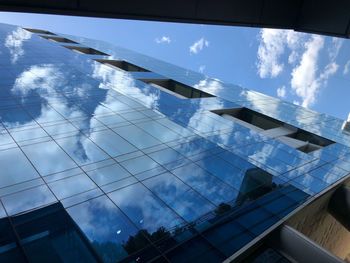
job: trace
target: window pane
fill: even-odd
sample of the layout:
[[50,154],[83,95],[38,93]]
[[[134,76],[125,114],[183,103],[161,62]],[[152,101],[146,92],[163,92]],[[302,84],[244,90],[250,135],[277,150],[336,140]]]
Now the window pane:
[[145,237],[133,226],[122,212],[105,196],[68,208],[68,212],[80,227],[95,249],[102,259],[106,262],[118,262],[126,257],[130,254],[150,245]]
[[194,164],[191,164],[178,168],[173,171],[172,172],[182,180],[192,187],[198,192],[204,196],[213,203],[217,205],[235,200],[238,194],[238,191],[222,182],[215,177],[206,172],[198,166]]
[[50,183],[49,186],[54,193],[57,197],[58,199],[62,199],[76,194],[90,190],[96,187],[96,186],[87,175],[83,174],[63,179]]
[[149,188],[160,198],[169,206],[173,209],[187,221],[191,222],[208,212],[214,210],[214,206],[210,202],[206,200],[200,195],[194,191],[187,185],[173,175],[169,173],[165,173],[158,176],[149,179],[144,181],[144,184]]
[[0,167],[2,167],[2,170],[0,174],[0,187],[3,187],[22,182],[33,179],[39,177],[38,173],[35,170],[20,149],[16,148],[0,151]]
[[122,166],[126,168],[129,172],[133,174],[137,174],[151,169],[155,168],[160,165],[154,161],[150,158],[147,156],[146,155],[139,157],[135,158],[122,162],[121,163]]
[[109,194],[110,197],[122,211],[124,211],[127,215],[140,229],[144,229],[150,233],[150,234],[159,230],[163,228],[168,229],[180,224],[182,221],[175,213],[159,201],[155,197],[150,191],[139,183],[116,191]]
[[137,150],[137,149],[125,140],[111,130],[104,130],[102,131],[94,132],[90,134],[90,138],[94,142],[111,156],[114,157],[124,154],[132,152]]
[[207,158],[206,158],[196,163],[199,165],[204,169],[208,171],[212,174],[219,178],[236,189],[239,189],[241,185],[242,181],[244,177],[244,172],[241,170],[231,165],[227,162],[220,158],[214,156]]
[[69,169],[76,167],[76,165],[62,149],[53,141],[48,142],[40,143],[22,147],[23,150],[36,168],[42,176],[63,171]]
[[174,132],[155,121],[148,121],[150,122],[146,122],[138,123],[137,126],[138,126],[150,134],[158,139],[164,143],[178,139],[182,137],[181,135],[177,134]]
[[57,139],[56,141],[70,156],[70,157],[80,165],[101,161],[110,157],[100,149],[91,141],[82,134],[78,134],[77,136],[64,138],[62,139]]
[[127,177],[131,175],[117,163],[114,164],[99,168],[98,169],[87,172],[87,173],[95,182],[97,185],[101,186]]
[[130,125],[131,126],[120,127],[112,129],[117,132],[117,133],[139,149],[142,149],[154,146],[159,144],[162,143],[136,126]]
[[176,151],[170,148],[169,148],[162,150],[149,154],[150,157],[159,163],[163,165],[168,163],[184,159],[184,156],[179,153]]
[[37,187],[10,195],[2,197],[1,199],[3,203],[5,208],[9,215],[13,215],[18,213],[27,211],[36,208],[58,201],[56,199],[50,191],[48,187],[44,185]]

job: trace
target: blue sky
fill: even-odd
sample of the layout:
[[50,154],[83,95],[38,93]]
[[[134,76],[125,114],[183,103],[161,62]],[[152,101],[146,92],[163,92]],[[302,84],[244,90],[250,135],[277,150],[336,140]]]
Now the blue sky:
[[208,76],[232,83],[296,103],[317,111],[325,113],[344,119],[350,111],[350,40],[301,33],[292,31],[282,30],[205,25],[184,24],[108,19],[45,15],[0,12],[0,22],[50,30],[56,32],[81,36],[102,40],[190,69],[202,72]]

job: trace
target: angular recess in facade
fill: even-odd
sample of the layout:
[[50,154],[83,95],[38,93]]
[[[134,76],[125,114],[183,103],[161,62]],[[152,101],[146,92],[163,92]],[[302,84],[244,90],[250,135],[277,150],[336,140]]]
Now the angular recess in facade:
[[246,108],[236,108],[234,109],[229,109],[217,110],[211,111],[217,114],[224,118],[240,124],[255,131],[259,132],[263,135],[276,139],[288,145],[289,146],[304,152],[307,153],[318,150],[333,143],[333,141],[301,129],[295,127],[282,122],[265,115]]

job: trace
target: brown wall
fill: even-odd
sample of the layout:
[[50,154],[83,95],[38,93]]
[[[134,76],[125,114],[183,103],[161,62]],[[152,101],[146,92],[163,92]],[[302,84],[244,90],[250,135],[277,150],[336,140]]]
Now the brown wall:
[[327,194],[303,209],[286,222],[287,224],[293,227],[332,253],[342,259],[348,259],[347,262],[350,262],[350,232],[334,219],[334,217],[327,212],[328,201],[331,194]]

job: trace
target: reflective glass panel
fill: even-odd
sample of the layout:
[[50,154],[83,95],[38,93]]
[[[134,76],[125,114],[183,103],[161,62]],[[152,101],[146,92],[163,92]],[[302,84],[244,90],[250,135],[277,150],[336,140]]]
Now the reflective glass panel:
[[130,254],[135,252],[149,245],[149,242],[142,233],[137,230],[126,217],[105,195],[96,199],[75,206],[68,209],[68,212],[73,219],[78,224],[85,235],[90,241],[92,245],[101,258],[106,262],[116,262],[125,258]]
[[95,170],[89,171],[87,173],[94,182],[100,186],[128,177],[130,174],[118,164],[116,162],[115,164],[102,167]]
[[137,149],[125,140],[111,130],[102,130],[104,131],[100,131],[92,133],[90,135],[91,140],[93,141],[107,153],[111,156],[114,157],[135,151],[137,150]]
[[113,128],[113,130],[117,132],[117,133],[139,149],[142,149],[154,146],[159,144],[162,143],[141,129],[137,127],[132,125],[133,126],[127,126],[123,127]]
[[87,175],[83,174],[75,176],[74,176],[63,179],[50,183],[49,182],[49,186],[59,200],[76,194],[90,190],[96,187],[96,186]]
[[182,221],[181,218],[174,213],[171,209],[167,207],[149,191],[149,190],[139,183],[138,183],[116,191],[109,194],[109,196],[124,213],[133,221],[135,225],[142,229],[147,230],[150,234],[157,231],[162,228],[170,229],[183,222]]
[[131,159],[121,162],[121,165],[126,168],[129,172],[133,174],[137,174],[151,169],[155,168],[160,165],[157,163],[149,157],[145,155],[143,155],[143,156]]
[[21,182],[33,179],[39,177],[38,173],[36,171],[19,148],[14,148],[12,149],[4,150],[0,151],[0,167],[2,167],[0,175],[0,188]]
[[187,221],[191,222],[208,212],[214,210],[214,206],[209,201],[204,198],[199,194],[193,190],[187,185],[173,175],[169,173],[165,173],[158,176],[149,179],[144,181],[144,184],[154,192],[160,198],[168,205],[173,209],[182,217]]
[[63,171],[69,169],[76,167],[76,165],[64,151],[53,141],[48,141],[50,142],[39,143],[26,146],[22,147],[23,150],[26,154],[30,160],[42,176]]
[[194,164],[190,164],[185,166],[178,168],[173,171],[172,172],[178,177],[212,202],[217,205],[235,200],[238,194],[238,191],[222,182],[214,176],[206,172],[198,166]]
[[[56,201],[57,200],[47,186],[43,185],[38,187],[33,188],[2,197],[1,199],[6,210],[9,215],[13,215],[18,213],[27,211],[36,208],[47,205]],[[21,199],[21,202],[17,201]]]
[[77,136],[58,139],[56,141],[70,156],[74,161],[81,165],[87,164],[104,160],[110,157],[99,148],[91,141],[82,134],[78,134]]

